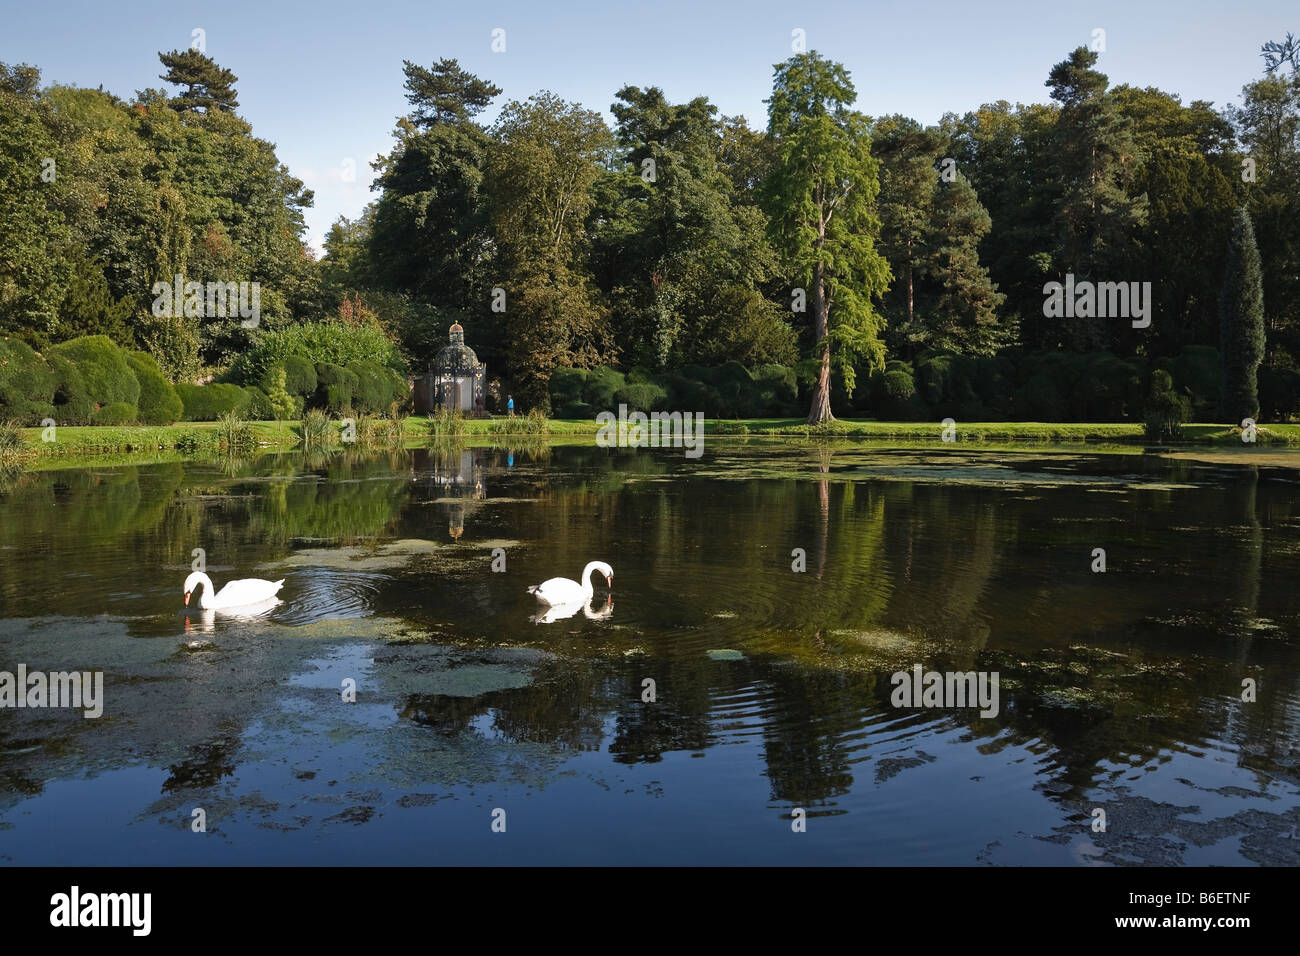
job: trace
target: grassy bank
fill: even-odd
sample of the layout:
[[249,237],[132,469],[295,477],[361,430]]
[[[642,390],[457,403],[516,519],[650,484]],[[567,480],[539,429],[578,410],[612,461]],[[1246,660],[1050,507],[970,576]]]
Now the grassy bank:
[[[218,423],[183,423],[166,426],[60,426],[55,429],[52,442],[42,428],[21,429],[22,442],[11,454],[16,459],[98,455],[156,455],[163,454],[215,455],[221,450],[221,431]],[[935,422],[896,422],[844,419],[811,428],[798,419],[752,419],[744,420],[706,420],[706,436],[766,436],[802,439],[842,438],[878,441],[939,442],[942,426]],[[956,441],[1006,444],[1077,443],[1148,444],[1139,424],[1101,423],[957,423],[953,436]],[[513,438],[561,444],[593,442],[599,427],[593,420],[550,420],[546,436],[511,433],[505,419],[466,419],[457,440],[471,446],[509,443]],[[300,422],[248,422],[255,445],[265,449],[289,448],[302,443]],[[1184,444],[1242,446],[1239,431],[1220,424],[1192,424],[1184,426]],[[1300,424],[1262,425],[1257,433],[1257,444],[1300,445]],[[404,443],[416,446],[434,440],[429,419],[414,415],[404,420]]]
[[[221,426],[215,422],[196,422],[159,426],[57,426],[51,435],[43,428],[21,428],[22,444],[14,451],[17,458],[164,453],[215,454],[221,450]],[[463,421],[463,439],[466,444],[488,445],[513,439],[550,441],[557,443],[594,436],[598,427],[591,421],[549,421],[547,437],[511,431],[502,419]],[[292,448],[302,443],[301,422],[254,421],[247,423],[255,447],[266,449]],[[404,421],[405,443],[419,445],[433,439],[429,419],[413,415]],[[332,423],[334,443],[341,445],[341,424],[336,418]]]

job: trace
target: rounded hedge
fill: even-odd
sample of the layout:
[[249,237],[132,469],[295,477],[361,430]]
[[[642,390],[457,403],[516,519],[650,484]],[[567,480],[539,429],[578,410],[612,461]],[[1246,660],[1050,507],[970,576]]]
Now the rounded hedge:
[[317,377],[314,364],[311,360],[305,357],[296,355],[289,355],[281,362],[286,372],[285,389],[291,395],[298,396],[305,401],[309,400],[315,393],[317,386]]
[[590,371],[584,384],[583,399],[589,404],[598,409],[616,411],[615,394],[626,386],[626,381],[622,373],[606,365]]
[[33,426],[52,414],[55,388],[55,376],[43,358],[23,342],[12,338],[0,338],[0,417]]
[[95,409],[80,369],[70,358],[56,354],[50,354],[46,359],[54,379],[53,416],[58,424],[89,425]]
[[104,406],[95,412],[92,417],[92,425],[126,425],[133,424],[137,419],[138,411],[137,406],[122,402],[116,402]]
[[559,410],[583,403],[584,390],[588,374],[585,369],[562,367],[554,370],[551,375],[548,386],[552,408]]
[[314,403],[315,407],[322,408],[337,414],[352,410],[354,392],[359,383],[356,375],[341,366],[330,363],[318,363],[315,368],[318,382]]
[[253,384],[269,395],[275,389],[277,377],[280,373],[284,374],[283,388],[290,396],[300,399],[299,404],[309,404],[316,392],[318,383],[315,367],[311,362],[299,356],[289,356],[268,366],[258,381]]
[[72,361],[80,371],[85,390],[84,398],[90,402],[93,409],[113,404],[138,405],[141,387],[122,350],[108,337],[100,335],[76,338],[53,346],[49,352]]
[[407,390],[405,382],[389,369],[374,362],[358,361],[348,365],[345,370],[352,373],[358,379],[353,391],[353,405],[356,411],[371,414],[386,414],[394,404],[404,402]]
[[183,404],[185,421],[214,421],[223,414],[233,411],[241,415],[245,415],[252,398],[246,390],[236,385],[219,383],[200,386],[179,383],[175,388]]
[[244,388],[245,398],[244,404],[235,410],[242,418],[259,421],[269,421],[277,418],[275,409],[268,394],[262,389],[256,386],[249,386]]
[[664,388],[648,382],[625,385],[615,393],[615,405],[627,404],[629,412],[633,410],[647,412],[663,409],[667,398],[667,392]]
[[126,353],[127,362],[140,384],[140,395],[137,405],[139,422],[143,424],[172,424],[180,419],[184,411],[183,403],[172,384],[164,377],[155,360],[150,354],[134,351]]

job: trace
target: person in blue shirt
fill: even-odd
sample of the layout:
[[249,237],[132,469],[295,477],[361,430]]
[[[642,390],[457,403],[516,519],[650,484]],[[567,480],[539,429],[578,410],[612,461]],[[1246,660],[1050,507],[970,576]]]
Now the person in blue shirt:
[[507,405],[508,413],[510,417],[514,417],[514,403],[512,395],[509,395]]

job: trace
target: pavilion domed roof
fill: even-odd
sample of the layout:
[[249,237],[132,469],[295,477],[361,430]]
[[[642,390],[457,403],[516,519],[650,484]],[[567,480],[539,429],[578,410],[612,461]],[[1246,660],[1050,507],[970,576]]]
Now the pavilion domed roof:
[[445,370],[471,372],[477,370],[480,364],[475,352],[464,344],[463,328],[455,322],[449,329],[449,344],[441,349],[437,354],[432,365],[437,369]]

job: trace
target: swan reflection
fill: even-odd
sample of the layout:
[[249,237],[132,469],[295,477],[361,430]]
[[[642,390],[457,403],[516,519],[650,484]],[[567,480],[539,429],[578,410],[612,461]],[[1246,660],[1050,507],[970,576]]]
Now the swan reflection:
[[214,630],[216,618],[219,614],[224,619],[240,621],[250,621],[264,618],[271,610],[285,602],[277,597],[273,597],[260,602],[228,609],[205,609],[200,612],[197,623],[192,623],[190,613],[186,613],[185,624],[186,633],[197,632],[210,632]]
[[608,595],[604,606],[598,611],[594,610],[585,602],[576,602],[552,605],[531,616],[530,620],[537,624],[552,623],[556,621],[572,617],[581,611],[588,620],[604,620],[612,616],[613,608],[612,595]]

